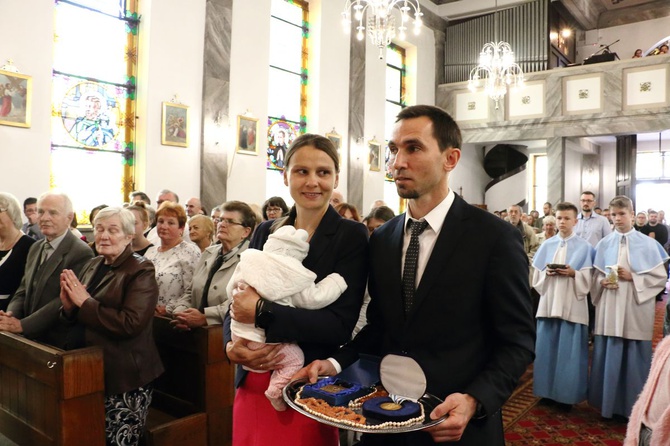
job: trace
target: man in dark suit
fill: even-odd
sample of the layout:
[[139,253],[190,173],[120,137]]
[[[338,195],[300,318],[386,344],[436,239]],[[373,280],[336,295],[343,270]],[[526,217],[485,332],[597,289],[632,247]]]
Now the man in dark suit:
[[433,419],[448,415],[446,420],[427,430],[407,434],[363,436],[363,445],[430,445],[441,442],[455,442],[459,445],[492,446],[504,444],[501,409],[533,357],[535,335],[528,281],[528,263],[519,232],[514,227],[486,212],[469,205],[448,187],[448,177],[460,159],[461,136],[458,127],[449,115],[439,108],[430,106],[413,106],[400,111],[389,147],[392,157],[394,179],[400,196],[409,199],[407,213],[395,218],[376,230],[371,237],[369,289],[371,300],[367,313],[368,324],[356,337],[329,360],[314,362],[299,374],[308,374],[313,381],[320,374],[333,374],[354,362],[360,353],[380,355],[395,353],[410,356],[420,364],[427,378],[427,392],[445,399],[428,416]]
[[74,214],[71,201],[67,195],[58,193],[46,193],[40,197],[37,203],[40,231],[44,234],[45,238],[33,244],[28,254],[24,276],[19,287],[11,299],[7,313],[0,311],[0,331],[22,334],[26,337],[61,348],[65,345],[67,330],[66,326],[59,323],[60,293],[60,274],[66,268],[78,273],[87,261],[93,257],[93,253],[89,246],[69,231],[69,226]]

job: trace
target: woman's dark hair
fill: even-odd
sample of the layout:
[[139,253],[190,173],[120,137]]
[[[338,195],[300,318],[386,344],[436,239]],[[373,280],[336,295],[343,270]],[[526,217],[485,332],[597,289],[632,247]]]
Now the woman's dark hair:
[[371,210],[366,219],[373,219],[371,218],[382,220],[386,222],[390,220],[395,217],[394,211],[390,208],[386,206],[380,206]]
[[234,200],[223,203],[221,206],[222,211],[234,212],[238,212],[242,215],[242,220],[241,222],[243,226],[251,229],[250,234],[252,234],[256,225],[256,215],[252,208],[246,203],[239,201]]
[[94,222],[95,217],[98,212],[103,209],[109,207],[109,206],[105,204],[102,204],[97,206],[92,209],[91,210],[89,214],[89,220],[92,225]]
[[343,216],[343,218],[345,214],[348,209],[352,214],[355,220],[356,221],[361,222],[360,215],[357,209],[354,205],[347,203],[339,203],[335,208],[339,215]]
[[278,207],[282,209],[282,216],[284,216],[288,213],[289,209],[285,202],[283,198],[276,196],[274,196],[265,201],[262,207],[262,216],[264,220],[268,220],[267,212],[267,208],[272,206],[273,207]]
[[296,151],[305,146],[311,146],[326,153],[333,161],[335,166],[335,170],[338,174],[340,170],[339,161],[339,155],[335,146],[331,140],[320,135],[306,133],[300,136],[293,141],[286,154],[285,159],[285,166],[290,165],[290,160]]

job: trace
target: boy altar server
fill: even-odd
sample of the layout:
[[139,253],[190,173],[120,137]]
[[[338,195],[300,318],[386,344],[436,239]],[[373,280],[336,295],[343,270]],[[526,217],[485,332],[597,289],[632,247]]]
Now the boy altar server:
[[589,403],[600,409],[603,417],[610,418],[615,415],[630,417],[632,407],[646,380],[651,364],[652,346],[655,306],[655,296],[664,288],[667,278],[664,263],[668,256],[662,246],[655,240],[633,229],[632,224],[634,213],[631,200],[625,196],[617,196],[610,203],[611,214],[616,230],[598,243],[594,260],[595,274],[591,295],[596,308],[594,349],[589,389]]
[[559,203],[556,207],[556,220],[559,231],[557,235],[546,240],[540,247],[533,260],[533,287],[541,294],[537,315],[536,358],[534,368],[534,394],[567,405],[579,403],[587,398],[588,368],[588,309],[586,297],[591,285],[593,249],[589,243],[575,234],[573,229],[577,222],[578,209],[573,203]]

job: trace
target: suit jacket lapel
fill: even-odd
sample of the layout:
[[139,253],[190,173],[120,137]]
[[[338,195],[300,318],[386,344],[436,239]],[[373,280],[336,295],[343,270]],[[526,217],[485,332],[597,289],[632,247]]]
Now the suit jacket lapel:
[[445,280],[441,275],[452,257],[457,253],[456,248],[464,233],[467,227],[466,219],[467,217],[467,203],[457,195],[446,217],[435,244],[415,294],[414,304],[408,318],[408,322],[416,312],[432,287],[436,280]]
[[34,244],[34,248],[31,248],[27,261],[28,266],[25,270],[26,277],[25,275],[26,296],[31,296],[34,289],[34,279],[36,276],[39,262],[44,244],[46,243],[46,239],[43,239]]
[[310,241],[310,246],[308,255],[303,262],[303,265],[309,269],[312,269],[318,262],[322,255],[326,252],[331,240],[332,236],[336,233],[339,222],[342,217],[330,206],[329,206],[311,240]]

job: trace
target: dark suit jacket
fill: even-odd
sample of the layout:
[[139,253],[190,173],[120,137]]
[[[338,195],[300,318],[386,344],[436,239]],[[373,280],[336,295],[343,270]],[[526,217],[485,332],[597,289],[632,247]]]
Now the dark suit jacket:
[[[468,393],[480,402],[487,417],[470,422],[459,445],[491,446],[504,444],[501,419],[499,409],[512,392],[519,378],[533,358],[535,334],[529,290],[527,260],[519,232],[511,225],[484,211],[469,205],[457,195],[447,215],[416,292],[414,306],[405,321],[401,291],[401,263],[404,215],[400,215],[375,231],[370,242],[371,266],[369,284],[370,302],[367,314],[368,324],[351,343],[344,347],[335,357],[343,367],[353,362],[359,352],[375,354],[399,353],[409,355],[421,365],[427,377],[427,391],[441,398],[455,392]],[[409,435],[370,436],[365,444],[402,445],[429,445],[434,443],[428,434],[418,433]]]
[[[332,272],[339,273],[347,283],[348,288],[334,303],[320,310],[307,310],[270,303],[271,309],[275,316],[274,321],[266,332],[267,342],[297,342],[305,354],[305,364],[315,359],[325,358],[334,353],[338,347],[348,341],[358,318],[367,280],[368,250],[367,229],[360,223],[344,219],[330,206],[312,237],[308,255],[302,263],[305,267],[316,273],[318,282]],[[261,250],[270,233],[273,220],[260,225],[254,234],[250,247]],[[225,319],[225,342],[230,341],[230,315]],[[247,373],[240,366],[235,380],[238,387]]]
[[[115,395],[136,389],[151,382],[163,372],[163,367],[153,336],[153,317],[158,298],[158,288],[153,264],[145,258],[133,253],[130,244],[111,266],[111,270],[107,272],[96,286],[87,289],[92,298],[85,301],[72,317],[85,327],[85,345],[90,346],[102,346],[104,351],[104,363],[105,391],[107,395]],[[90,261],[79,275],[81,282],[85,285],[89,284],[105,258],[99,256]]]
[[67,331],[67,327],[59,322],[60,295],[60,274],[65,269],[72,269],[77,275],[86,262],[93,257],[93,253],[86,243],[75,236],[68,230],[63,240],[45,263],[39,269],[37,267],[46,239],[42,239],[31,246],[26,263],[24,276],[8,307],[8,311],[12,311],[14,316],[21,320],[24,336],[60,348],[64,348]]

